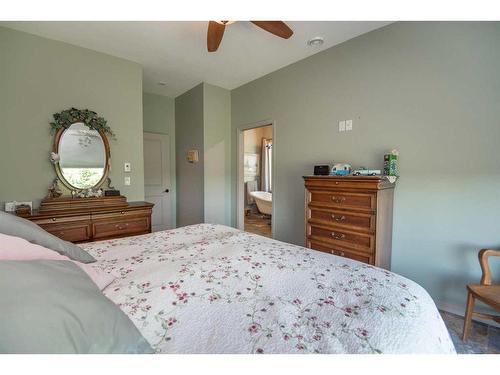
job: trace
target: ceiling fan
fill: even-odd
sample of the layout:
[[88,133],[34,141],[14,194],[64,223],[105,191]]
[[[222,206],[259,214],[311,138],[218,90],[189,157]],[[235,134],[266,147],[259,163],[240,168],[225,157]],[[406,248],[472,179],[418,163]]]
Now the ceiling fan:
[[[222,40],[226,26],[236,21],[209,21],[207,36],[207,48],[209,52],[215,52],[218,48]],[[293,35],[293,31],[282,21],[249,21],[266,31],[271,33],[282,38],[287,39]]]

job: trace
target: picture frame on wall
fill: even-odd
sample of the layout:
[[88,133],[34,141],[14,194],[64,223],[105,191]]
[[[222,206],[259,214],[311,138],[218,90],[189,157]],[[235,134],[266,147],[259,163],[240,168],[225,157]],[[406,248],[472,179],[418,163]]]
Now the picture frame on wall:
[[244,173],[245,177],[258,177],[260,173],[260,155],[255,153],[244,153]]

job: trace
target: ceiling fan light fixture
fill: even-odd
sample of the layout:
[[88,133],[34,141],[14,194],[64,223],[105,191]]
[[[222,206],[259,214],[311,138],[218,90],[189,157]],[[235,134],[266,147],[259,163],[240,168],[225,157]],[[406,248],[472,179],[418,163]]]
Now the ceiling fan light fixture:
[[[207,40],[207,52],[214,52],[218,49],[223,37],[226,26],[237,21],[208,21]],[[293,31],[282,21],[249,21],[258,27],[276,36],[280,37],[284,39],[289,39],[293,35]]]
[[320,46],[324,43],[324,39],[321,37],[316,37],[309,39],[307,43],[310,46]]

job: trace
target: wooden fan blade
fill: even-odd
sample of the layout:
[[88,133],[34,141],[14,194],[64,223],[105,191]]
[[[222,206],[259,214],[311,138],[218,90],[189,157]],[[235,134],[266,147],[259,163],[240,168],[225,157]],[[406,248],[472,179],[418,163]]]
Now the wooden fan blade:
[[290,38],[293,34],[293,32],[284,22],[280,21],[251,21],[252,23],[268,32],[280,37],[286,39]]
[[207,34],[207,48],[209,52],[215,52],[218,48],[220,44],[224,34],[225,29],[225,25],[218,23],[214,21],[209,21],[208,29]]

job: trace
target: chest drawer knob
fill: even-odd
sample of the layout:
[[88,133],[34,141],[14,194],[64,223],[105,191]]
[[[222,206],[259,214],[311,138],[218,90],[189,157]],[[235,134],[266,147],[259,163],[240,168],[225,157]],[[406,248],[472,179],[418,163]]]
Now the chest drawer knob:
[[125,224],[116,224],[115,227],[116,228],[120,230],[123,230],[127,228],[129,224],[127,223],[123,223]]
[[331,254],[335,255],[342,256],[342,257],[346,255],[345,254],[343,251],[339,251],[331,250]]
[[340,197],[332,196],[332,201],[334,201],[334,202],[339,204],[345,201],[347,199],[344,197]]
[[56,220],[57,222],[57,218],[53,217],[52,220],[53,221],[55,222]]
[[331,216],[333,220],[338,221],[336,222],[340,222],[345,221],[345,216],[341,215],[343,216],[337,216],[333,214]]
[[126,213],[123,211],[120,212],[122,215]]
[[341,233],[332,232],[331,235],[333,238],[338,240],[343,239],[346,237],[345,234]]

